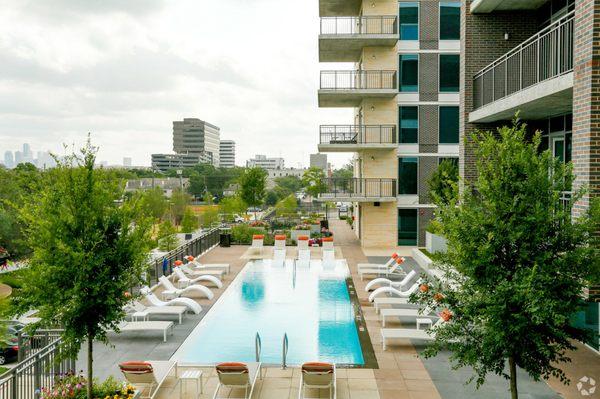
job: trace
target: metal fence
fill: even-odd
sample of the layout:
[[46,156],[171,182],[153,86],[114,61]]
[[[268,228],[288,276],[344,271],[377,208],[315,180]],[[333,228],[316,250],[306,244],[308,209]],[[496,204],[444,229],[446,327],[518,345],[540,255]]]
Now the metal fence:
[[37,329],[33,335],[29,335],[20,330],[17,334],[18,352],[18,360],[19,362],[46,348],[50,344],[60,339],[61,334],[64,330],[60,329]]
[[344,198],[377,197],[396,197],[397,193],[396,184],[396,179],[386,178],[328,178],[324,180],[326,187],[325,192],[320,195],[321,198]]
[[355,144],[396,144],[396,129],[395,125],[320,125],[320,144],[346,144],[350,145]]
[[325,35],[393,35],[397,34],[397,16],[362,16],[360,17],[325,17],[321,18],[320,29],[320,34]]
[[388,70],[363,70],[359,71],[340,70],[336,71],[321,71],[320,78],[320,88],[326,90],[339,90],[392,89],[396,89],[396,71]]
[[0,399],[38,399],[40,389],[47,387],[52,387],[57,379],[64,374],[75,370],[75,360],[68,358],[60,360],[63,350],[60,345],[60,339],[55,341],[33,353],[21,361],[13,368],[8,371],[0,377]]
[[[214,228],[171,251],[163,257],[156,259],[149,264],[149,274],[147,277],[148,283],[150,286],[158,284],[158,278],[163,274],[167,276],[171,274],[173,269],[174,263],[178,260],[183,261],[186,255],[198,256],[206,252],[211,249],[219,243],[219,237],[220,228]],[[165,266],[162,266],[165,258],[167,261]]]
[[473,81],[474,99],[474,108],[476,109],[536,84],[555,77],[571,72],[573,68],[574,38],[574,11],[539,32],[510,51],[476,74]]

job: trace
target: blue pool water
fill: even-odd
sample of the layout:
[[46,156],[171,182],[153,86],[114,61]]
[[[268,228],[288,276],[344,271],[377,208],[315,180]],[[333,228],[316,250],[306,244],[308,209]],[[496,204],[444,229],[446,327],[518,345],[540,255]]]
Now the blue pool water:
[[247,362],[255,360],[255,334],[259,332],[262,343],[261,362],[281,364],[282,356],[282,341],[285,332],[288,336],[289,347],[287,364],[300,364],[307,361],[325,361],[350,364],[365,364],[354,318],[354,313],[345,282],[348,272],[346,261],[338,260],[334,264],[322,265],[320,261],[311,261],[310,265],[294,265],[292,261],[286,261],[286,265],[272,265],[270,260],[249,262],[174,355],[172,359],[182,362],[209,364],[225,361],[242,361]]

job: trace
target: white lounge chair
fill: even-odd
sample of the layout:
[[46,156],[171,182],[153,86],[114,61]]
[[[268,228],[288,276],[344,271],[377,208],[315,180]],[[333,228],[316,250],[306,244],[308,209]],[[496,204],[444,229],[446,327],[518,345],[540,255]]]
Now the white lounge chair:
[[182,264],[177,266],[187,275],[190,277],[195,278],[202,276],[213,276],[218,278],[221,280],[225,271],[221,270],[211,269],[213,270],[203,269],[197,270],[193,268],[187,264]]
[[322,243],[322,261],[325,262],[335,262],[335,253],[333,237],[324,237]]
[[387,305],[404,305],[409,304],[408,299],[407,297],[389,297],[386,296],[382,297],[378,297],[374,298],[373,302],[374,304],[374,308],[377,314],[381,310],[382,306]]
[[151,291],[149,287],[145,287],[140,291],[150,303],[153,306],[161,307],[166,306],[185,306],[189,310],[196,314],[201,313],[202,307],[196,302],[190,298],[185,298],[181,297],[172,299],[168,301],[162,301]]
[[132,319],[132,321],[137,321],[140,317],[145,321],[150,319],[150,317],[154,315],[161,316],[177,316],[180,324],[182,323],[183,316],[187,309],[185,306],[170,306],[164,307],[146,306],[141,303],[136,301],[127,305],[125,308],[125,310]]
[[372,302],[377,297],[387,293],[388,294],[404,298],[408,298],[412,294],[418,289],[421,281],[421,278],[417,282],[412,285],[409,289],[405,291],[401,291],[395,288],[391,287],[380,287],[373,291],[369,296],[369,301]]
[[380,316],[382,324],[382,327],[385,327],[387,319],[394,318],[402,319],[409,318],[413,320],[418,317],[424,317],[422,318],[433,317],[437,317],[436,315],[432,315],[432,310],[428,308],[422,310],[418,308],[407,309],[395,308],[389,308],[387,309],[382,309],[380,312]]
[[[176,362],[170,361],[146,361],[142,362],[136,361],[120,363],[119,367],[126,380],[141,391],[141,398],[153,399],[156,395],[164,382],[174,369],[177,376],[177,366]],[[148,393],[144,395],[146,388]]]
[[166,276],[162,276],[158,278],[160,283],[164,288],[163,293],[163,296],[172,297],[178,297],[187,295],[194,294],[206,297],[210,300],[214,297],[214,294],[209,288],[199,284],[195,284],[189,285],[182,289],[177,288]]
[[308,399],[306,395],[306,388],[313,389],[329,389],[329,399],[336,399],[337,396],[336,391],[336,369],[334,364],[326,363],[309,363],[304,363],[301,368],[301,377],[298,398],[301,399]]
[[271,263],[274,265],[282,266],[285,264],[286,252],[287,252],[286,245],[286,235],[275,235],[274,240],[273,262]]
[[206,283],[210,283],[218,288],[222,288],[223,284],[221,280],[217,277],[212,275],[205,275],[203,274],[196,277],[191,278],[186,275],[181,267],[174,267],[173,270],[177,279],[177,282],[180,287],[184,286],[183,287],[200,282]]
[[366,269],[368,268],[358,270],[359,275],[362,281],[365,275],[374,275],[383,276],[387,277],[391,275],[397,275],[402,276],[406,274],[401,268],[401,264],[405,261],[405,257],[399,257],[391,267],[386,269],[380,268]]
[[217,399],[219,391],[221,387],[246,389],[245,390],[244,398],[249,399],[252,397],[257,378],[261,373],[261,363],[239,363],[230,362],[217,364],[215,367],[218,379],[218,383],[212,399]]
[[166,342],[168,332],[173,333],[174,322],[168,321],[136,321],[134,322],[124,322],[120,323],[118,328],[120,333],[127,332],[140,332],[157,331],[163,333],[163,341]]
[[409,283],[411,279],[417,275],[417,273],[415,270],[411,270],[401,281],[393,281],[389,279],[385,278],[377,278],[372,280],[366,285],[365,289],[366,293],[378,286],[390,286],[395,288],[400,289],[404,288]]
[[396,339],[410,339],[431,340],[435,340],[435,329],[444,321],[441,317],[430,329],[426,330],[405,328],[395,329],[381,328],[382,344],[384,352],[387,347],[389,340]]
[[257,235],[253,235],[252,240],[251,250],[255,253],[258,254],[262,254],[264,246],[264,235],[260,234],[255,234]]
[[302,261],[310,262],[311,254],[310,247],[309,249],[308,243],[309,237],[307,236],[298,236],[297,239],[297,260]]
[[357,270],[368,269],[387,269],[393,266],[394,263],[399,256],[397,253],[394,253],[390,258],[385,264],[367,263],[361,263],[357,264]]
[[187,255],[185,258],[192,267],[196,270],[208,270],[213,269],[222,270],[226,273],[230,273],[230,264],[226,263],[201,263],[198,258],[190,255]]

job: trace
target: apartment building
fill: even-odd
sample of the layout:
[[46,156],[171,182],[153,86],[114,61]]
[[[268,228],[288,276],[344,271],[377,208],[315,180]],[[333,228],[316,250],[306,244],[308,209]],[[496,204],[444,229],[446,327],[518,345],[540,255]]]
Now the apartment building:
[[319,37],[319,61],[324,62],[349,62],[351,70],[321,71],[318,99],[319,107],[350,107],[354,109],[354,120],[320,127],[319,152],[354,152],[354,178],[348,182],[327,178],[328,190],[320,196],[322,200],[350,201],[354,203],[355,230],[364,247],[424,246],[426,229],[433,214],[427,181],[442,160],[448,158],[458,161],[459,139],[460,2],[432,0],[409,1],[387,0],[320,0],[321,31]]
[[173,150],[178,154],[196,155],[204,159],[210,158],[213,165],[218,168],[220,161],[220,129],[216,126],[202,120],[195,118],[184,118],[184,121],[173,121]]
[[[598,62],[600,39],[597,33],[600,22],[600,0],[537,0],[521,1],[499,0],[468,0],[463,2],[461,26],[462,43],[461,74],[460,127],[462,137],[460,149],[460,173],[468,181],[476,177],[473,148],[469,133],[478,130],[489,130],[509,123],[517,111],[533,135],[536,130],[542,133],[542,149],[549,149],[560,160],[573,163],[575,178],[573,191],[586,186],[589,192],[583,199],[572,205],[574,218],[589,208],[590,198],[600,196],[600,111],[596,105],[600,97],[600,70]],[[598,317],[600,310],[597,303],[589,302],[582,316],[577,318],[577,323],[598,331]],[[589,287],[590,301],[600,301],[600,287]],[[596,337],[586,342],[598,351],[600,342]],[[570,191],[562,195],[566,201],[570,200]]]
[[235,141],[231,140],[220,140],[220,152],[219,150],[220,157],[220,167],[227,168],[231,168],[235,167]]
[[255,155],[255,157],[251,159],[247,160],[246,165],[248,167],[260,167],[264,169],[283,169],[285,163],[283,158],[277,157],[270,158],[265,155]]

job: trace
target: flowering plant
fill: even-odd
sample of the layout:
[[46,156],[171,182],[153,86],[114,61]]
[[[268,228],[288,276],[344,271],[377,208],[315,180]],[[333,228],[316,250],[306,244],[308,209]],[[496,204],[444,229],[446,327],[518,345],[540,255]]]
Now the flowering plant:
[[[54,386],[50,388],[42,388],[40,391],[40,399],[85,399],[87,396],[87,381],[85,377],[81,375],[73,373],[67,373],[55,382]],[[92,394],[94,399],[133,399],[135,392],[135,387],[126,383],[118,381],[111,376],[101,383],[95,383],[92,387]]]
[[306,224],[300,224],[293,227],[292,230],[309,230],[311,229],[310,225]]
[[249,223],[250,227],[269,227],[269,224],[266,222],[258,220],[259,221],[253,221]]

